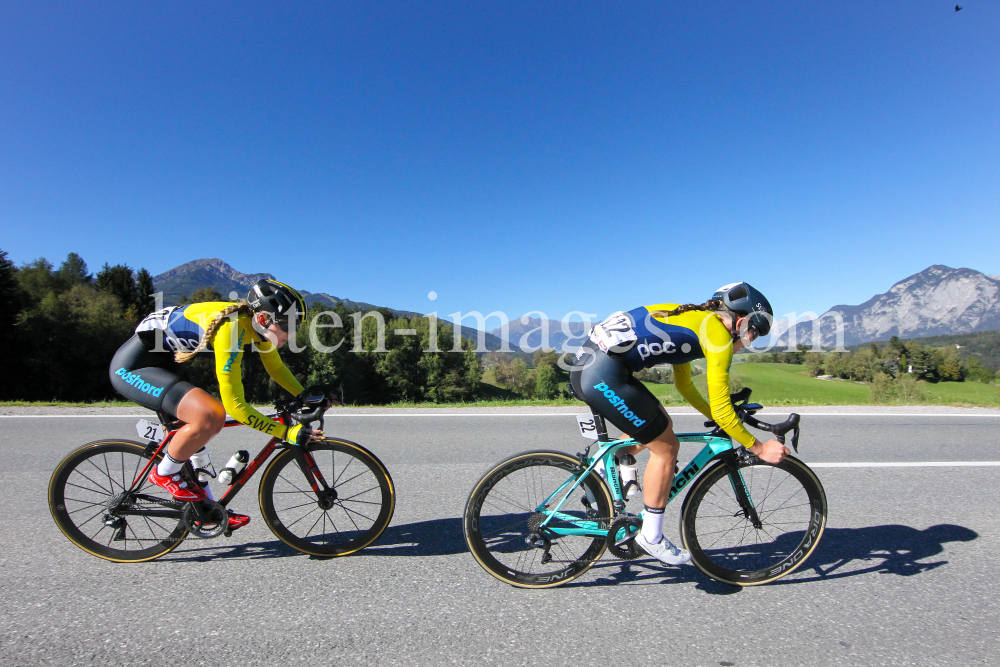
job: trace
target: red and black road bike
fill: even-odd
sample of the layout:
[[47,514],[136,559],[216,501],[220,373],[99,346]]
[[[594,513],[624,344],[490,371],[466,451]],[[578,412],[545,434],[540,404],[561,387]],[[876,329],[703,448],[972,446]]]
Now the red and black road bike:
[[[278,452],[264,470],[259,487],[260,511],[269,529],[284,543],[301,552],[322,557],[342,556],[359,551],[374,542],[388,526],[394,511],[395,489],[387,469],[375,455],[358,444],[338,438],[324,438],[299,447],[273,436],[256,457],[234,476],[231,486],[218,501],[183,502],[175,500],[166,491],[148,482],[147,476],[182,423],[174,422],[161,413],[160,420],[167,433],[161,440],[143,443],[115,438],[88,443],[68,455],[53,472],[48,492],[50,510],[57,525],[71,542],[94,556],[117,562],[139,562],[155,559],[175,549],[189,534],[204,538],[230,534],[226,507],[273,453]],[[307,398],[275,402],[275,419],[284,424],[323,422],[323,416],[335,395],[327,387],[307,391]],[[188,461],[182,474],[193,482],[197,474]],[[226,428],[241,424],[234,420],[227,420]]]

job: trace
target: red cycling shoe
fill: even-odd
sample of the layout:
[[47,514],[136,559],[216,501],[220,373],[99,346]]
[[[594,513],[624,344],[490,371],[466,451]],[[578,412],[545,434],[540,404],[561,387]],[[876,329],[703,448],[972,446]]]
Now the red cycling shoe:
[[250,522],[250,516],[239,514],[231,510],[227,509],[229,524],[229,530],[235,530],[244,526]]
[[196,484],[187,482],[179,472],[168,476],[159,475],[155,467],[149,472],[148,481],[153,484],[162,488],[171,493],[174,499],[181,501],[199,501],[206,500],[207,496],[202,488]]

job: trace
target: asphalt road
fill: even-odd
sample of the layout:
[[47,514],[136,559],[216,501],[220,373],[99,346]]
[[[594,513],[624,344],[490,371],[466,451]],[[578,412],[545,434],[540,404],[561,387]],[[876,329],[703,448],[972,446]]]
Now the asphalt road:
[[[459,520],[468,491],[489,465],[519,450],[548,447],[577,452],[583,443],[570,416],[469,415],[484,411],[471,409],[458,416],[354,414],[329,420],[326,431],[367,445],[387,464],[397,486],[397,509],[391,526],[375,544],[353,557],[317,560],[287,549],[262,525],[253,490],[236,499],[235,509],[249,513],[255,521],[228,539],[190,540],[159,561],[125,566],[94,558],[67,541],[52,522],[46,503],[47,480],[60,459],[79,444],[105,437],[135,437],[133,417],[0,417],[0,498],[5,511],[0,562],[0,665],[261,665],[305,663],[328,665],[816,665],[945,665],[1000,664],[1000,522],[1000,465],[897,466],[902,463],[1000,462],[1000,412],[989,416],[805,415],[800,457],[817,468],[830,503],[829,524],[819,548],[797,573],[767,586],[739,589],[711,581],[692,566],[667,568],[647,559],[623,563],[608,555],[584,576],[561,588],[533,591],[506,586],[485,573],[466,551]],[[258,449],[259,433],[229,428],[210,446],[218,468],[236,448]],[[679,502],[667,509],[666,533],[676,539]],[[677,430],[696,430],[700,420],[680,414]],[[685,445],[682,460],[695,453]]]

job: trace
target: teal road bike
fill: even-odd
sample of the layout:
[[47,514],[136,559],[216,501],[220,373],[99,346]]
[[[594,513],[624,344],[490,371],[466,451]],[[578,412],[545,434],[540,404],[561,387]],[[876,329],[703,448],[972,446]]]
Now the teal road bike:
[[[615,452],[639,443],[631,439],[610,440],[603,417],[594,412],[592,422],[581,418],[581,429],[592,428],[595,441],[576,456],[550,449],[522,452],[494,466],[476,484],[467,501],[463,521],[464,534],[471,553],[487,572],[510,585],[527,588],[546,588],[566,583],[583,574],[607,551],[626,561],[646,555],[633,543],[643,517],[628,512]],[[699,443],[705,446],[683,469],[677,470],[667,502],[684,495],[680,519],[680,536],[695,565],[712,579],[738,586],[760,585],[777,579],[797,569],[817,547],[827,522],[827,501],[821,482],[811,469],[796,456],[786,456],[778,466],[766,463],[729,438],[713,421],[706,422],[707,432],[677,434],[681,443]],[[792,448],[798,453],[799,415],[793,413],[784,423],[768,424],[753,416],[763,406],[749,403],[750,388],[731,396],[738,416],[748,426],[771,433],[782,443],[790,431]],[[606,479],[597,473],[598,461],[605,463]]]

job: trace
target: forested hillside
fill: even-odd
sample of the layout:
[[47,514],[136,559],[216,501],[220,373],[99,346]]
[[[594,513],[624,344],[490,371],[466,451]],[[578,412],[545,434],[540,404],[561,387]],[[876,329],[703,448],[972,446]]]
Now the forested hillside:
[[[131,336],[138,322],[153,309],[153,280],[145,268],[136,271],[126,265],[105,266],[93,276],[82,258],[72,252],[58,268],[43,258],[17,268],[0,249],[0,341],[4,352],[0,357],[0,400],[96,401],[117,398],[108,379],[109,364],[117,348]],[[474,342],[461,338],[461,351],[431,352],[431,322],[427,317],[395,318],[387,309],[374,310],[364,317],[353,316],[341,303],[334,308],[324,307],[323,321],[315,327],[309,318],[298,331],[294,343],[280,353],[288,367],[306,384],[342,380],[348,403],[381,404],[399,401],[445,402],[476,399],[482,374]],[[256,354],[244,355],[243,375],[248,400],[264,403],[284,394],[266,374]],[[182,366],[182,373],[195,384],[214,392],[217,388],[211,359],[199,358]],[[438,348],[449,351],[454,343],[451,325],[438,321],[437,330]],[[220,300],[223,296],[210,289],[202,289],[187,297],[186,301]],[[381,346],[378,335],[380,317],[384,324],[385,337]],[[339,328],[331,327],[334,315],[342,322]],[[309,330],[315,331],[314,344],[310,341]],[[413,331],[413,335],[399,335],[395,332]],[[310,317],[317,317],[320,309],[315,308]]]

